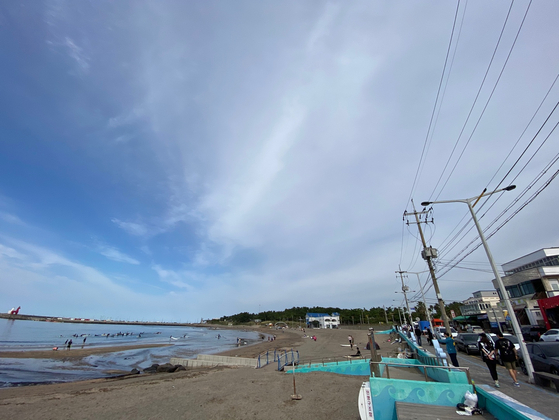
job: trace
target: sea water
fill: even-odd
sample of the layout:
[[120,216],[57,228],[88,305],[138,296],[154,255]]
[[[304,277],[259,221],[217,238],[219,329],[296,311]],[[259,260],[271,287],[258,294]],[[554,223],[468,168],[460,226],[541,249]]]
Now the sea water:
[[114,375],[114,371],[129,371],[135,368],[141,370],[155,363],[167,363],[171,357],[193,358],[200,353],[211,354],[235,348],[239,342],[247,345],[262,341],[258,333],[251,331],[229,330],[221,330],[199,327],[139,325],[89,324],[0,319],[0,351],[12,351],[47,350],[58,347],[60,351],[66,351],[66,343],[71,339],[73,349],[109,346],[118,346],[152,344],[171,344],[170,346],[120,351],[90,356],[74,361],[58,359],[0,358],[0,387],[45,383],[64,382],[105,377]]

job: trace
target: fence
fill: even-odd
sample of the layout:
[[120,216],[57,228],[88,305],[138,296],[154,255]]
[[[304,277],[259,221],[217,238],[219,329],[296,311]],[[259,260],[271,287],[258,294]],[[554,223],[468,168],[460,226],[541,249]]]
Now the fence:
[[278,371],[282,370],[283,367],[287,365],[295,365],[299,363],[299,354],[298,350],[289,350],[274,349],[273,353],[269,350],[265,352],[258,355],[257,362],[257,368],[261,368],[273,362],[278,362]]
[[[289,365],[294,366],[299,363],[299,352],[292,349],[290,351],[284,350],[282,355],[280,350],[277,354],[278,371],[282,371],[283,367]],[[274,356],[276,360],[276,351]]]

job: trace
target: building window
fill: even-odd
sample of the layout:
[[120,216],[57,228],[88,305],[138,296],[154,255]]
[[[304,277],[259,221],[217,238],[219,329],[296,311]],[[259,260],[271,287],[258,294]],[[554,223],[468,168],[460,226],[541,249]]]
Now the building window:
[[511,275],[531,268],[535,268],[545,266],[559,266],[559,256],[549,256],[551,257],[546,257],[537,261],[518,267],[512,270],[506,272],[506,275]]
[[525,282],[521,283],[518,285],[521,293],[524,295],[534,294],[535,293],[535,289],[534,286],[531,281],[527,281],[529,282]]

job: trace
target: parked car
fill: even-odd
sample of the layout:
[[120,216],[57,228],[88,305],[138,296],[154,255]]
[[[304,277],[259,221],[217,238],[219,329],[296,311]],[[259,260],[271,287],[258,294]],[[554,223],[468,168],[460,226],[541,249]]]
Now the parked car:
[[[551,342],[538,342],[536,343],[528,343],[526,344],[533,367],[535,371],[549,372],[549,373],[557,375],[559,371],[559,343]],[[519,366],[526,375],[528,373],[521,355],[519,353]]]
[[484,332],[484,331],[480,326],[476,325],[472,325],[468,327],[467,330],[468,333],[474,333],[479,334]]
[[[518,354],[520,354],[520,344],[518,338],[514,335],[505,333],[502,337],[509,339],[514,345],[516,349]],[[496,334],[490,333],[491,334],[487,334],[494,345],[499,338]],[[496,355],[497,359],[496,359],[499,364],[503,365],[503,363],[501,359],[499,354]]]
[[528,325],[526,326],[521,326],[521,331],[525,342],[530,342],[539,341],[541,335],[546,332],[546,328],[542,326],[534,326]]
[[551,329],[542,334],[539,340],[542,341],[559,341],[559,329]]
[[477,342],[479,334],[471,333],[459,333],[455,339],[455,345],[458,351],[463,351],[467,354],[479,354],[479,350]]
[[[435,331],[434,334],[435,338],[439,339],[443,339],[444,337],[444,333],[446,332],[446,328],[444,327],[435,327]],[[451,336],[455,338],[458,334],[458,333],[452,326],[451,328]]]

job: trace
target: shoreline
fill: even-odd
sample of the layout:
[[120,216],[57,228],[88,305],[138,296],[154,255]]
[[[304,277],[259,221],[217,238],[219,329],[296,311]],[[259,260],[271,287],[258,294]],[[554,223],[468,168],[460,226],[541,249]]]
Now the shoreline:
[[[96,355],[131,350],[165,347],[173,346],[173,343],[146,343],[144,344],[135,344],[103,346],[80,348],[81,345],[77,345],[73,348],[69,350],[63,347],[56,350],[22,350],[0,351],[0,358],[25,359],[78,360],[92,355]],[[212,354],[228,356],[249,357],[256,357],[263,352],[281,347],[292,346],[301,340],[290,337],[295,331],[290,329],[286,334],[284,333],[277,336],[276,340],[270,341],[263,339],[250,344],[237,347],[217,352]],[[244,327],[235,329],[249,330],[265,337],[273,334],[266,331],[260,331],[260,328],[250,328]]]
[[93,355],[122,351],[149,348],[163,347],[173,345],[164,343],[156,344],[151,344],[147,343],[145,344],[114,346],[104,346],[85,348],[76,348],[69,350],[62,348],[56,351],[52,350],[33,350],[11,351],[0,351],[0,358],[19,358],[42,359],[52,359],[56,360],[63,359],[81,359]]
[[[293,375],[277,371],[277,364],[271,363],[259,369],[221,366],[197,368],[171,373],[148,373],[115,375],[111,377],[70,382],[9,387],[0,389],[0,402],[5,417],[64,419],[133,418],[137,420],[149,420],[155,418],[178,420],[186,418],[228,418],[235,420],[250,418],[266,418],[272,420],[290,418],[320,418],[324,420],[336,420],[342,418],[354,418],[357,413],[356,399],[363,381],[363,377],[316,372],[297,375],[297,393],[303,396],[303,400],[295,402],[290,398],[294,390]],[[281,330],[242,327],[263,334],[276,334],[276,341],[263,340],[252,345],[242,346],[224,351],[218,354],[236,357],[254,357],[268,350],[294,348],[305,362],[331,357],[341,360],[355,351],[346,346],[348,333],[354,335],[356,345],[364,350],[368,331],[349,330],[308,330],[306,334],[318,336],[316,341],[304,336],[303,332],[297,329]],[[383,336],[381,346],[386,354],[395,350]]]

